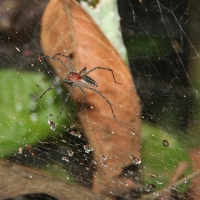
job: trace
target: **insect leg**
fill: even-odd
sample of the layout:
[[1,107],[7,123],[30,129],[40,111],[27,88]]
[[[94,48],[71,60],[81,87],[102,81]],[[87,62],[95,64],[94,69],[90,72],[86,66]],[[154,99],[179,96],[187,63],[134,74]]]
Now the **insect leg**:
[[73,91],[76,86],[76,84],[73,84],[71,89],[68,93],[66,98],[63,104],[59,114],[57,118],[58,119],[62,113],[65,106],[69,98],[69,97]]
[[98,67],[95,67],[86,72],[84,75],[86,75],[97,69],[107,70],[111,72],[114,80],[116,84],[120,84],[122,83],[118,83],[116,80],[112,69],[108,68],[101,67],[97,66]]
[[116,117],[113,110],[112,106],[110,102],[102,93],[95,89],[87,86],[88,85],[84,85],[85,88],[86,86],[86,88],[91,90],[97,93],[108,103],[110,107],[114,118],[116,119]]
[[74,71],[74,66],[71,58],[69,57],[71,56],[67,56],[63,54],[59,53],[56,54],[52,57],[55,57],[59,55],[64,57],[68,59],[69,62],[71,67],[71,71]]
[[85,67],[79,72],[80,76],[81,74],[86,72],[87,68]]
[[65,62],[58,58],[45,55],[45,56],[42,57],[44,58],[51,59],[58,60],[62,65],[66,67],[69,71],[70,72],[73,70],[71,69],[67,66]]
[[81,91],[83,95],[83,100],[81,105],[80,110],[82,109],[85,102],[86,96],[86,95],[82,87],[80,86],[82,85],[77,85]]
[[59,83],[54,84],[49,88],[45,91],[44,92],[39,98],[34,101],[36,102],[42,98],[48,91],[54,88],[58,85],[62,83],[63,82],[65,81],[62,80],[58,82]]

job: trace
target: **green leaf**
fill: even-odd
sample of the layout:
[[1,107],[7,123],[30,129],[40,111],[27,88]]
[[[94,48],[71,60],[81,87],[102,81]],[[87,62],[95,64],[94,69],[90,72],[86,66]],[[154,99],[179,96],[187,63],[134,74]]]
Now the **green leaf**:
[[151,37],[135,36],[131,36],[129,37],[125,37],[124,40],[125,46],[127,47],[128,53],[131,57],[138,58],[138,57],[144,59],[149,59],[150,57],[156,59],[159,57],[165,56],[166,54],[173,53],[173,49],[172,49],[170,41],[168,38],[163,38]]
[[[60,95],[56,95],[56,90],[54,89],[51,90],[43,96],[44,97],[37,102],[35,101],[44,91],[52,85],[52,84],[45,76],[40,73],[28,72],[19,72],[15,70],[2,70],[0,73],[0,78],[1,82],[0,87],[1,94],[0,99],[1,104],[0,111],[0,155],[4,157],[16,151],[20,148],[22,148],[26,145],[32,145],[42,140],[47,139],[51,135],[57,136],[62,128],[62,125],[68,126],[70,120],[66,115],[64,111],[61,117],[57,121],[56,118],[59,113],[63,103],[64,99],[62,98],[57,99],[56,97],[60,97]],[[55,131],[50,130],[50,125],[48,124],[48,120],[51,120],[58,124]]]
[[[190,173],[191,169],[189,157],[185,148],[184,148],[179,140],[168,133],[164,129],[148,124],[144,123],[142,127],[142,165],[143,171],[142,169],[143,180],[146,185],[154,184],[156,186],[155,190],[159,190],[166,187],[169,183],[180,162],[186,162],[189,166],[182,176],[184,176]],[[188,184],[184,184],[179,190],[183,191]],[[169,145],[163,145],[164,141]]]

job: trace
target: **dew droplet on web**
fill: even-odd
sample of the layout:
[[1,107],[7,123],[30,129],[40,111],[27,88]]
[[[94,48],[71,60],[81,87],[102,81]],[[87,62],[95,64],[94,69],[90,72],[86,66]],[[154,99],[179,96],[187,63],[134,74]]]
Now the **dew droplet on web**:
[[23,150],[23,148],[21,146],[19,149],[19,154],[22,154]]
[[187,179],[184,179],[184,180],[185,185],[188,181]]
[[22,111],[23,107],[23,104],[21,103],[17,103],[15,107],[16,111],[18,112]]
[[83,146],[86,153],[88,153],[92,151],[93,151],[93,147],[92,147],[88,145],[85,145]]
[[149,188],[156,188],[156,185],[152,184],[149,184]]
[[103,155],[100,155],[100,156],[103,160],[107,160],[107,157]]
[[97,165],[97,162],[94,160],[92,160],[92,163],[95,165]]
[[48,123],[50,125],[50,129],[53,131],[57,130],[56,129],[56,123],[51,120],[49,120]]
[[115,158],[118,159],[119,159],[119,157],[115,152],[114,154]]
[[159,195],[159,193],[155,192],[151,193],[156,197],[160,196]]
[[119,181],[119,183],[124,185],[128,186],[128,183],[121,181]]
[[163,183],[161,181],[157,181],[156,180],[157,184],[162,185]]
[[169,142],[167,140],[163,140],[163,144],[166,148],[167,147],[169,146]]
[[138,158],[130,156],[131,160],[132,158],[133,163],[137,165],[141,164],[141,160],[138,159]]
[[61,87],[57,87],[56,90],[57,94],[62,94],[62,88]]
[[69,162],[69,159],[67,157],[63,156],[62,159],[64,161]]
[[140,169],[138,170],[140,174],[144,173],[142,172],[144,171]]
[[61,73],[62,71],[59,67],[57,70],[58,73]]
[[130,171],[129,169],[128,174],[133,175],[134,173],[131,169]]
[[105,162],[104,162],[101,164],[105,167],[108,167],[108,164]]
[[130,134],[132,135],[136,135],[134,134],[136,133],[131,131]]
[[71,131],[70,134],[79,138],[81,138],[81,134],[79,132]]
[[156,178],[156,175],[152,174],[151,176],[152,178]]
[[32,113],[30,116],[31,121],[36,121],[37,119],[37,113]]
[[149,184],[147,188],[145,188],[146,193],[147,192],[151,192],[152,189],[156,188],[156,185],[152,184]]
[[73,156],[74,152],[70,149],[69,150],[68,148],[67,153],[71,158]]

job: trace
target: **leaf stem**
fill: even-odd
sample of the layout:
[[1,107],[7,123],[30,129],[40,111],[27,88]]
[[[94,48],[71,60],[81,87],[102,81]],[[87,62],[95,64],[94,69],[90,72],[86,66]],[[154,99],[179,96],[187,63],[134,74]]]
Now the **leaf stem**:
[[187,180],[188,181],[194,178],[199,175],[200,175],[200,169],[198,169],[198,170],[183,178],[175,182],[174,184],[170,185],[167,187],[159,191],[154,193],[154,194],[143,195],[140,199],[141,200],[152,200],[156,199],[162,195],[164,192],[165,194],[165,192],[177,187],[178,186],[182,184]]

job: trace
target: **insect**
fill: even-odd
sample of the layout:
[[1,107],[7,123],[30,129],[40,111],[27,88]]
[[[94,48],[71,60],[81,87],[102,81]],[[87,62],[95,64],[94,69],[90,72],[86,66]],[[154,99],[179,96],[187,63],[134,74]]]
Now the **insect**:
[[[36,102],[42,98],[48,91],[54,88],[62,83],[66,83],[67,85],[71,86],[71,88],[67,95],[65,100],[63,104],[59,114],[57,118],[58,119],[62,113],[65,106],[71,94],[76,86],[79,88],[83,95],[83,99],[82,104],[80,110],[81,110],[85,102],[86,96],[86,94],[84,90],[83,91],[83,87],[93,91],[100,95],[109,105],[112,112],[114,118],[116,118],[112,106],[110,102],[101,92],[96,89],[94,89],[98,87],[98,84],[92,78],[87,75],[97,69],[107,70],[111,72],[114,80],[116,84],[121,84],[116,81],[114,74],[112,69],[108,68],[100,67],[98,66],[93,68],[88,71],[87,72],[87,68],[85,67],[78,73],[74,72],[74,66],[70,57],[59,53],[58,53],[52,57],[46,55],[41,58],[53,59],[59,61],[62,65],[68,69],[69,73],[70,74],[66,75],[66,78],[54,84],[43,93],[36,101]],[[57,56],[62,56],[68,59],[70,64],[70,67],[62,60],[61,59],[56,57]]]

